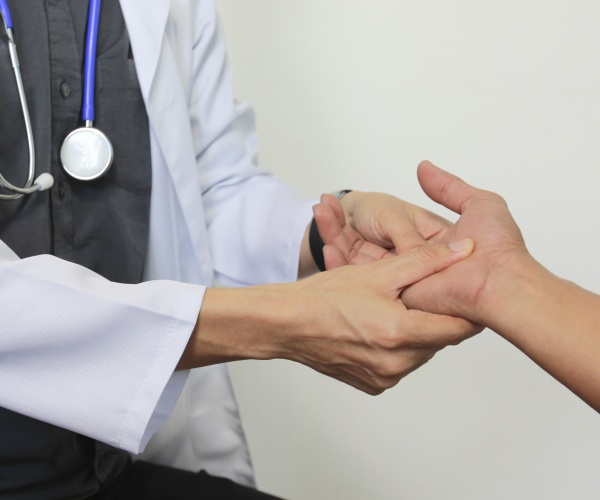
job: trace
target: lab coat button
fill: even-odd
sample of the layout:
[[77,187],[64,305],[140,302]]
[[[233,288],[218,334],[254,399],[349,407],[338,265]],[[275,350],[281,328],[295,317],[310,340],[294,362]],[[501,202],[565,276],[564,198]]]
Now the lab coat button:
[[61,95],[65,98],[68,98],[71,94],[71,88],[70,86],[67,82],[63,82],[60,86],[60,91]]

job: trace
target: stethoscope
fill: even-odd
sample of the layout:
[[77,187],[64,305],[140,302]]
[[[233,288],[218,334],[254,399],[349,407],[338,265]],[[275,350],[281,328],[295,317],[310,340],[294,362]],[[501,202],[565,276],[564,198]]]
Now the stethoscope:
[[[74,178],[83,181],[89,181],[99,178],[107,172],[113,162],[113,148],[108,138],[100,131],[93,126],[95,115],[94,103],[95,91],[95,64],[100,14],[101,0],[90,0],[86,40],[84,70],[84,84],[82,118],[85,126],[75,130],[68,135],[62,145],[60,153],[61,161],[66,172]],[[31,193],[48,189],[53,186],[54,180],[51,174],[43,173],[35,179],[35,150],[31,122],[23,85],[13,32],[13,24],[9,8],[6,0],[0,0],[0,13],[3,18],[9,42],[9,50],[16,81],[26,129],[29,153],[29,172],[27,181],[23,187],[16,187],[0,173],[0,186],[15,194],[0,194],[0,199],[16,199]]]

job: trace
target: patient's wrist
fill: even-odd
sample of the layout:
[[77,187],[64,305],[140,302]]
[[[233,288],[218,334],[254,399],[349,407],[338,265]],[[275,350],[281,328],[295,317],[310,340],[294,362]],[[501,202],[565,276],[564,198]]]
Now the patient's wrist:
[[531,316],[536,314],[537,310],[555,286],[557,278],[553,275],[527,253],[511,256],[495,267],[481,293],[481,299],[478,312],[481,319],[481,323],[509,339],[515,335],[528,320]]

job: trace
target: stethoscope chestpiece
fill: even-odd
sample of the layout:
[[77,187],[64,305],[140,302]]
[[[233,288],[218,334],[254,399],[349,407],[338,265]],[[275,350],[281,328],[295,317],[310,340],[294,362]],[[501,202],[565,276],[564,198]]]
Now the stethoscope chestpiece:
[[112,145],[104,133],[95,128],[89,126],[76,129],[68,135],[62,145],[60,153],[61,161],[66,172],[74,178],[83,181],[92,181],[104,175],[109,169],[112,163],[114,154]]

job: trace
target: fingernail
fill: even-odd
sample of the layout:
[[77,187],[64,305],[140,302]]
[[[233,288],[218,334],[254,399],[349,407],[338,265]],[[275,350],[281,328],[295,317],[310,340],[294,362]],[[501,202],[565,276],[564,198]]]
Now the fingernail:
[[474,241],[470,238],[466,238],[458,241],[452,242],[448,245],[450,249],[456,252],[467,251],[465,250],[470,250],[472,249],[474,245]]

